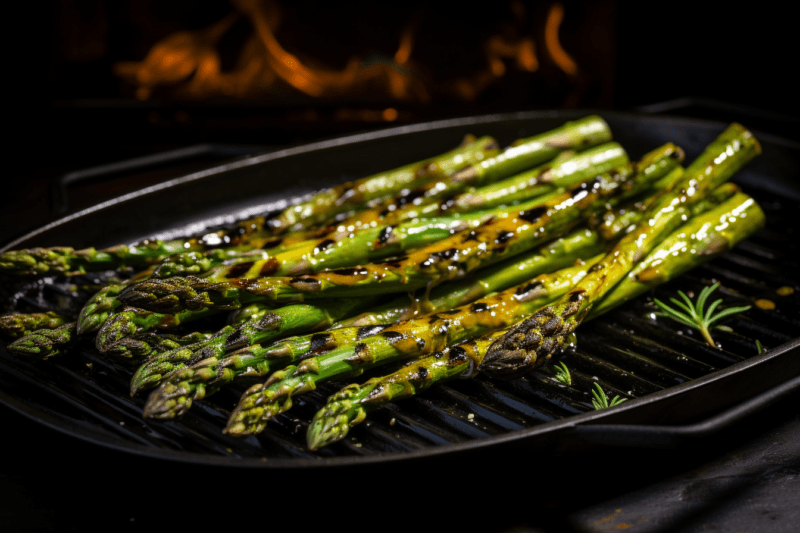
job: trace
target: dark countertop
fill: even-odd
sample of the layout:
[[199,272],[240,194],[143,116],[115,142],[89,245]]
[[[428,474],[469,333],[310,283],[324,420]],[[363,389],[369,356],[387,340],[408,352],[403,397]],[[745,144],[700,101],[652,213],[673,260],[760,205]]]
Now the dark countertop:
[[[185,525],[208,527],[227,524],[255,524],[280,530],[299,525],[324,527],[332,515],[337,523],[368,527],[367,517],[383,520],[402,509],[397,525],[404,528],[463,527],[493,531],[565,531],[596,532],[628,529],[638,532],[718,531],[723,532],[754,531],[795,532],[800,518],[800,413],[797,409],[800,393],[795,393],[705,447],[676,451],[600,448],[585,456],[560,458],[554,462],[540,457],[512,472],[494,472],[489,465],[473,465],[444,476],[413,474],[397,479],[348,479],[345,475],[324,486],[299,480],[278,483],[266,472],[186,465],[145,458],[102,448],[56,432],[0,406],[5,429],[0,435],[0,454],[5,458],[0,473],[0,526],[5,531],[28,530],[81,530],[92,527],[144,529],[161,523],[164,509],[172,509]],[[439,502],[438,512],[422,499],[423,494]],[[428,522],[427,509],[441,513],[441,518]],[[283,510],[295,509],[300,513],[294,517]]]

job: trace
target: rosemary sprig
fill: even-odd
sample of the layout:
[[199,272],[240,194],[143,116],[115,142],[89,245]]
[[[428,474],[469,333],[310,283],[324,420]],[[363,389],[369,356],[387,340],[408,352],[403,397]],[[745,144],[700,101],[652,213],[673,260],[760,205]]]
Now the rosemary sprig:
[[712,347],[716,347],[709,331],[714,323],[721,319],[731,315],[749,310],[751,306],[731,307],[715,313],[716,308],[723,302],[721,298],[710,304],[708,308],[704,309],[707,300],[710,294],[720,286],[719,281],[712,286],[706,287],[702,290],[695,304],[683,291],[678,291],[679,296],[683,299],[683,303],[675,298],[669,300],[683,311],[680,311],[665,304],[657,299],[654,299],[655,304],[662,310],[656,315],[668,317],[700,331],[707,343]]
[[759,354],[763,354],[766,350],[761,343],[757,338],[755,342],[758,353]]
[[572,383],[570,372],[563,361],[555,364],[553,367],[555,374],[552,378],[566,385],[571,385]]
[[627,400],[627,398],[622,398],[617,395],[609,402],[608,398],[605,392],[596,381],[593,386],[597,389],[592,391],[593,396],[592,403],[596,411],[597,410],[615,406]]

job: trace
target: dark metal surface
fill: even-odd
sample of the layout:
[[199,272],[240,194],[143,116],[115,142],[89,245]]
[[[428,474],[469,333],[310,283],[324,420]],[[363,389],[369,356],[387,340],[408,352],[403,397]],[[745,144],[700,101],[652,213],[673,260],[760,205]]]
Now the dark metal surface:
[[[89,349],[46,365],[30,364],[0,352],[0,401],[53,429],[106,446],[143,455],[210,464],[272,468],[364,465],[430,459],[460,461],[488,451],[510,462],[534,447],[544,453],[562,453],[585,446],[573,429],[577,424],[686,424],[710,416],[798,375],[798,295],[778,297],[774,290],[785,285],[799,289],[795,259],[797,224],[793,218],[800,189],[793,180],[800,164],[798,147],[779,139],[760,135],[765,153],[735,179],[765,207],[769,226],[745,244],[656,291],[661,298],[679,289],[696,291],[713,280],[723,281],[720,293],[728,305],[770,298],[778,303],[776,311],[755,310],[730,322],[737,334],[719,334],[723,350],[710,349],[683,327],[649,318],[653,308],[644,297],[581,329],[578,348],[564,355],[576,382],[570,389],[552,380],[547,370],[507,383],[478,379],[436,388],[417,398],[383,408],[344,441],[313,455],[305,449],[303,439],[308,420],[336,386],[328,385],[302,399],[288,415],[277,417],[262,436],[236,442],[219,433],[241,389],[223,392],[196,406],[179,424],[144,421],[140,416],[143,399],[126,397],[131,370],[100,359]],[[454,145],[465,132],[494,135],[503,143],[557,126],[578,113],[554,112],[481,117],[407,127],[293,148],[224,165],[120,198],[53,223],[10,244],[8,248],[64,244],[104,246],[156,235],[164,237],[196,232],[258,212],[286,206],[286,199],[330,184],[415,160]],[[689,158],[697,154],[725,125],[692,120],[605,113],[617,139],[636,157],[667,139],[686,148]],[[589,393],[593,380],[629,400],[615,409],[593,412]],[[772,350],[755,357],[755,338]],[[40,291],[59,291],[57,282]]]

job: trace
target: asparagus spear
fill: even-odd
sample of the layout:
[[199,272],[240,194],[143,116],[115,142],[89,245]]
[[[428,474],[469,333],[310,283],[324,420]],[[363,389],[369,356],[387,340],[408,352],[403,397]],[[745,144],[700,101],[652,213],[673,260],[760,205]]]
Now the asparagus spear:
[[338,322],[333,329],[323,333],[289,339],[265,348],[257,345],[242,349],[223,359],[214,357],[200,361],[166,377],[163,389],[147,414],[163,418],[182,415],[191,405],[193,400],[200,399],[241,376],[267,375],[279,365],[295,364],[310,356],[322,353],[322,347],[326,347],[325,352],[362,338],[368,333],[375,334],[395,322],[411,319],[419,313],[430,314],[446,311],[473,301],[495,291],[507,289],[545,272],[553,271],[574,263],[578,257],[593,256],[605,247],[593,232],[581,229],[518,260],[510,260],[481,272],[479,278],[448,286],[444,285],[436,288],[425,304],[413,303],[405,296],[369,312],[363,313],[356,318]]
[[[525,173],[524,181],[532,181],[524,192],[519,192],[517,187],[502,189],[502,193],[493,195],[493,203],[477,201],[471,203],[462,199],[470,194],[456,195],[468,189],[468,185],[484,183],[479,177],[483,174],[473,174],[467,169],[459,173],[463,179],[454,178],[444,182],[434,183],[398,200],[358,214],[344,221],[341,226],[358,229],[378,224],[394,224],[407,220],[461,213],[490,208],[502,204],[512,204],[564,188],[626,164],[629,160],[624,150],[618,143],[607,143],[577,154],[570,150],[562,152],[551,161]],[[511,169],[505,165],[510,160],[504,160],[496,168]],[[504,175],[494,171],[493,180]],[[541,176],[538,182],[529,174]],[[516,179],[511,178],[500,183]],[[456,203],[459,198],[463,200]]]
[[[549,289],[555,286],[573,286],[602,254],[587,262],[559,271],[552,282],[549,275],[544,275],[532,281],[444,313],[420,317],[390,326],[379,333],[354,344],[339,348],[325,354],[306,359],[299,364],[275,373],[263,384],[258,384],[247,391],[232,414],[225,432],[239,436],[254,434],[263,430],[268,419],[289,409],[293,396],[315,389],[316,383],[360,375],[366,370],[382,364],[436,352],[448,345],[498,329],[507,327],[532,310],[553,299]],[[148,405],[159,405],[161,389],[157,389],[148,401]]]
[[602,173],[629,163],[627,153],[618,143],[612,142],[595,147],[553,164],[546,164],[521,173],[509,178],[457,196],[448,202],[448,209],[459,212],[465,212],[493,207],[503,204],[513,204],[555,190],[559,187],[569,186]]
[[78,335],[97,329],[121,304],[116,297],[125,286],[134,283],[151,275],[153,267],[136,275],[121,284],[110,285],[97,292],[84,306],[81,311],[77,322],[67,323],[54,329],[50,329],[45,326],[19,339],[8,348],[10,350],[20,354],[31,354],[49,357],[63,353],[77,340]]
[[[126,340],[130,337],[148,331],[153,328],[163,329],[176,327],[182,323],[207,317],[220,312],[220,310],[206,309],[196,312],[188,312],[171,315],[166,315],[133,308],[126,308],[112,316],[104,322],[99,331],[95,341],[95,346],[101,353],[119,358],[140,359],[147,357],[151,354],[148,343],[131,343]],[[257,303],[254,303],[242,309],[248,313],[243,320],[232,322],[236,325],[247,320],[258,320],[270,311],[272,307]]]
[[117,298],[124,288],[146,279],[153,275],[155,267],[150,267],[120,284],[110,285],[102,289],[92,296],[80,311],[76,326],[78,335],[82,335],[97,330],[111,316],[115,309],[119,308],[123,304]]
[[606,245],[596,233],[582,226],[563,237],[532,251],[478,271],[474,277],[437,286],[429,292],[421,290],[422,294],[413,296],[403,295],[358,315],[338,322],[334,327],[362,326],[388,324],[410,319],[422,314],[439,313],[474,301],[496,291],[501,291],[542,274],[564,268],[572,264],[577,260],[595,255],[605,249]]
[[487,213],[471,217],[453,218],[435,218],[395,225],[382,225],[366,229],[354,234],[340,235],[331,235],[314,243],[310,246],[296,249],[275,256],[275,268],[271,275],[280,276],[295,276],[324,270],[355,266],[395,256],[410,249],[417,248],[439,241],[453,234],[478,225],[494,214]]
[[152,393],[145,407],[144,416],[154,418],[169,419],[183,415],[195,401],[202,399],[237,379],[268,375],[273,371],[308,358],[327,353],[337,348],[378,333],[389,326],[368,326],[366,327],[344,327],[323,332],[289,338],[268,346],[254,344],[223,356],[214,356],[204,359],[184,368],[178,369],[166,376],[157,391]]
[[648,211],[644,221],[640,222],[633,231],[627,234],[601,262],[572,291],[557,302],[541,310],[516,326],[499,340],[495,341],[481,364],[481,371],[493,377],[512,378],[525,373],[539,360],[548,357],[581,322],[593,304],[603,296],[630,271],[634,263],[645,255],[689,216],[688,206],[697,202],[732,175],[747,162],[760,152],[760,146],[751,133],[739,124],[732,124],[687,168],[683,177],[671,190],[666,190]]
[[267,348],[257,345],[238,351],[223,359],[213,357],[196,363],[165,378],[165,385],[153,407],[148,413],[164,418],[183,414],[193,401],[204,397],[240,376],[266,375],[277,366],[296,363],[312,355],[319,355],[322,346],[327,348],[324,352],[361,338],[373,330],[368,327],[353,328],[348,326],[377,326],[375,334],[392,323],[410,319],[420,314],[432,314],[446,311],[473,301],[495,291],[503,290],[533,278],[542,273],[554,271],[572,264],[580,257],[590,257],[600,252],[605,246],[596,234],[583,228],[520,258],[510,260],[480,272],[477,278],[452,285],[443,285],[435,289],[424,303],[403,297],[351,319],[340,321],[328,332],[288,339]]
[[100,250],[89,248],[78,250],[68,247],[36,248],[9,251],[0,254],[0,272],[23,276],[54,274],[74,275],[94,271],[118,269],[126,266],[141,267],[159,263],[169,256],[201,252],[213,249],[230,249],[236,251],[241,251],[273,244],[278,241],[263,229],[264,217],[258,217],[242,222],[233,229],[211,232],[199,238],[178,239],[169,241],[147,240],[131,245],[118,245]]
[[[633,173],[631,169],[624,169],[618,173],[598,175],[593,181],[579,185],[545,203],[537,209],[512,211],[487,221],[476,229],[462,232],[412,252],[406,257],[382,264],[370,264],[351,269],[336,270],[292,278],[276,277],[249,279],[232,279],[217,282],[189,276],[145,281],[127,288],[119,296],[126,304],[161,312],[174,312],[187,308],[222,307],[227,308],[262,299],[316,298],[332,296],[356,297],[413,290],[429,284],[434,285],[446,280],[460,278],[477,269],[516,255],[561,235],[590,215],[641,191],[654,176],[643,171]],[[674,152],[676,162],[682,157],[682,152]],[[649,164],[642,164],[639,169],[647,169]],[[651,152],[642,162],[647,162]]]
[[66,323],[68,319],[57,313],[53,312],[45,312],[43,313],[19,313],[0,316],[0,335],[7,338],[15,339],[29,334],[38,329],[53,329]]
[[9,351],[18,355],[37,356],[43,358],[49,358],[60,354],[69,349],[77,341],[76,326],[75,322],[69,322],[55,328],[40,329],[33,332],[18,339],[7,347]]
[[[475,376],[490,346],[509,330],[500,330],[471,341],[447,348],[433,355],[417,360],[393,373],[372,379],[361,385],[352,383],[330,397],[326,405],[315,414],[307,433],[308,447],[315,450],[344,438],[350,428],[362,422],[368,414],[389,402],[410,397],[438,383],[454,378],[469,379]],[[756,203],[746,195],[739,193],[712,210],[692,218],[667,238],[643,260],[591,310],[586,319],[590,320],[660,284],[665,283],[737,244],[748,237],[764,224],[764,214]],[[537,361],[538,366],[547,362],[544,358]]]
[[220,330],[210,338],[202,342],[149,358],[136,372],[131,381],[131,395],[145,388],[151,388],[161,383],[163,377],[171,372],[210,358],[220,358],[228,353],[247,346],[264,343],[291,335],[325,328],[363,306],[369,306],[371,299],[343,299],[315,304],[294,304],[269,310],[262,315],[257,313],[249,320],[235,327],[229,325]]
[[469,135],[460,146],[450,152],[418,162],[406,165],[391,171],[380,173],[319,192],[306,201],[289,207],[269,222],[271,228],[278,233],[312,227],[354,207],[361,206],[372,200],[400,192],[404,189],[413,189],[437,178],[450,176],[461,167],[482,160],[487,153],[493,153],[497,148],[497,142],[489,136],[476,139]]
[[[411,318],[419,314],[436,313],[468,303],[495,291],[500,291],[543,273],[566,267],[578,258],[592,256],[604,249],[609,242],[619,237],[629,224],[636,222],[636,218],[628,216],[626,224],[617,223],[605,229],[603,237],[596,231],[583,227],[538,249],[479,271],[475,278],[441,285],[424,294],[409,298],[404,295],[354,317],[339,322],[333,327],[388,324]],[[714,195],[695,209],[698,213],[704,211],[728,198],[738,189],[732,184],[715,191]],[[643,215],[643,211],[635,210],[633,214],[640,219]],[[679,173],[670,173],[674,180],[682,174],[682,168]]]

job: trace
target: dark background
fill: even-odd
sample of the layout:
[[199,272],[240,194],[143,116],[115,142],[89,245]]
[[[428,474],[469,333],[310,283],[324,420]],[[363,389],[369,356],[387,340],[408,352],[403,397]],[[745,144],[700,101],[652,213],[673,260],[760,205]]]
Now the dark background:
[[[574,98],[575,85],[558,77],[543,81],[512,73],[469,103],[440,96],[426,104],[395,102],[370,95],[316,102],[288,92],[270,100],[183,101],[166,94],[143,102],[131,97],[132,89],[111,73],[115,60],[140,61],[153,42],[176,30],[206,27],[230,11],[230,5],[222,0],[199,5],[186,1],[126,3],[98,2],[13,3],[4,16],[14,36],[6,53],[7,143],[0,221],[1,243],[54,219],[47,191],[52,182],[67,172],[199,143],[248,144],[266,149],[397,124],[504,111],[566,107],[636,111],[653,103],[684,99],[675,104],[646,110],[745,123],[750,127],[797,140],[798,100],[792,65],[799,49],[789,9],[763,1],[736,8],[729,3],[714,7],[696,2],[564,2],[563,47],[594,62],[582,63],[590,78]],[[446,482],[434,472],[396,472],[376,478],[332,472],[329,485],[352,491],[358,502],[342,510],[333,496],[319,504],[310,499],[331,490],[279,476],[271,479],[260,473],[173,465],[99,448],[46,429],[3,407],[4,432],[0,432],[0,524],[9,530],[82,529],[88,525],[152,527],[165,509],[178,511],[186,525],[254,523],[257,527],[323,527],[332,523],[371,527],[479,527],[496,530],[596,531],[645,527],[650,531],[683,531],[708,529],[790,531],[797,522],[798,436],[800,432],[796,394],[738,432],[693,453],[601,450],[563,465],[541,460],[509,473],[468,464]],[[480,68],[479,42],[509,19],[509,8],[470,7],[463,3],[441,3],[426,9],[421,1],[401,4],[295,2],[279,37],[288,46],[315,51],[320,59],[340,68],[351,52],[366,49],[392,55],[397,33],[410,17],[421,12],[418,47],[442,79]],[[70,211],[208,165],[211,160],[202,158],[101,183],[93,182],[70,188]],[[342,119],[341,109],[377,111],[389,106],[399,110],[397,121]],[[137,33],[139,17],[149,20],[147,33]],[[529,15],[544,7],[527,1]],[[430,522],[429,510],[446,518]],[[75,50],[64,45],[78,42],[82,48]],[[442,505],[432,509],[428,497]]]
[[[98,0],[12,4],[6,17],[17,30],[6,55],[8,154],[3,180],[7,200],[0,216],[0,240],[5,241],[51,218],[45,190],[51,181],[66,172],[199,143],[233,143],[273,147],[405,123],[506,111],[568,107],[635,111],[650,104],[689,98],[651,111],[743,122],[748,127],[797,138],[798,102],[792,64],[798,48],[791,16],[775,3],[761,2],[739,10],[725,4],[678,1],[667,4],[622,0],[599,2],[563,2],[565,17],[559,33],[562,46],[579,61],[580,79],[570,79],[547,62],[539,41],[540,70],[532,74],[521,72],[508,59],[506,76],[484,89],[474,101],[462,101],[443,90],[447,81],[488,68],[481,44],[491,35],[539,35],[550,3],[520,2],[526,14],[520,23],[511,2],[471,9],[460,3],[405,2],[401,5],[357,2],[344,5],[307,1],[284,6],[280,31],[276,34],[285,47],[337,70],[352,56],[390,61],[403,27],[415,23],[417,40],[411,57],[434,94],[427,103],[395,101],[380,93],[361,92],[349,97],[313,99],[284,88],[249,99],[186,100],[164,90],[143,101],[134,98],[134,88],[112,72],[117,61],[141,61],[153,44],[176,31],[204,28],[234,10],[229,1],[109,2]],[[120,180],[112,185],[95,184],[74,190],[72,208],[82,207],[197,167],[189,165],[137,180]],[[218,45],[223,69],[230,68],[252,27],[241,19]],[[381,109],[397,108],[397,119],[391,123],[380,120]]]

